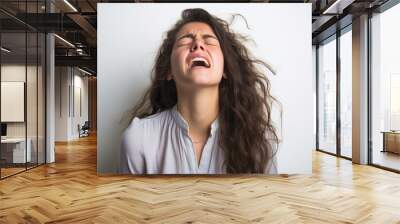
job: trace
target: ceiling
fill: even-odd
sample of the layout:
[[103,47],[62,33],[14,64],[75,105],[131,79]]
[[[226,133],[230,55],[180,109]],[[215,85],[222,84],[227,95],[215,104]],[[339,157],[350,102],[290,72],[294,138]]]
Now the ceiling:
[[[251,2],[255,3],[259,2],[280,3],[312,3],[313,44],[335,33],[337,21],[341,19],[341,26],[346,26],[347,23],[351,23],[351,18],[367,10],[375,8],[389,0],[341,0],[337,3],[333,0],[259,0],[244,1],[242,0],[219,1],[205,0],[201,1],[191,0],[182,1],[176,0],[79,0],[47,0],[47,9],[46,6],[46,0],[23,1],[19,0],[1,0],[0,5],[0,17],[1,31],[7,35],[3,35],[7,42],[17,52],[25,49],[17,46],[24,46],[25,39],[21,39],[23,35],[18,33],[24,32],[27,27],[30,31],[49,32],[55,32],[60,38],[55,38],[56,52],[56,65],[80,66],[96,73],[96,59],[97,49],[96,42],[97,38],[96,34],[97,24],[97,3],[103,3],[154,2],[158,3],[175,2]],[[27,51],[32,51],[34,44],[29,44]]]

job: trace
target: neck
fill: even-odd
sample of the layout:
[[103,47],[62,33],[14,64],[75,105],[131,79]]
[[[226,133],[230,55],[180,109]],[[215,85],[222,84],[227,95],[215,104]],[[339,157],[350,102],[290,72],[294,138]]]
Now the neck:
[[193,91],[183,91],[178,89],[178,96],[177,109],[188,124],[189,126],[189,135],[193,141],[202,141],[207,138],[210,132],[211,125],[215,120],[218,116],[219,110],[219,92],[218,88],[206,88],[199,90]]

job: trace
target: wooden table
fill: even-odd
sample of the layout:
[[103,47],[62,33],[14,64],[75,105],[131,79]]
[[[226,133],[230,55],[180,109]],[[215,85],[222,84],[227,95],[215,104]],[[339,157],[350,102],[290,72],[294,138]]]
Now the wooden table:
[[383,152],[390,152],[398,154],[400,154],[400,131],[385,131],[380,133],[383,133]]

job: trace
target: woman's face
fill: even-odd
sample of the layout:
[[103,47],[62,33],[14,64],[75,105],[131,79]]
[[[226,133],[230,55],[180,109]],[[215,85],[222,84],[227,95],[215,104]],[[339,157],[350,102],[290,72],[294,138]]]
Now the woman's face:
[[191,22],[186,24],[178,31],[171,55],[171,73],[168,75],[167,80],[173,78],[178,86],[185,87],[201,87],[218,86],[223,75],[224,63],[224,59],[220,44],[214,32],[208,24],[199,22]]

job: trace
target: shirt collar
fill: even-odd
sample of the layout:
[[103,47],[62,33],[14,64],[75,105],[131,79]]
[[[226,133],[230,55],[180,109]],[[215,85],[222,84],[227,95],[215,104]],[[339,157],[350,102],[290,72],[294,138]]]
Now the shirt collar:
[[[177,109],[177,105],[173,105],[175,106],[171,109],[172,116],[174,120],[178,125],[178,126],[184,130],[187,135],[189,134],[188,132],[189,128],[188,124],[180,113]],[[212,136],[215,134],[219,127],[219,121],[218,116],[213,122],[211,125],[211,129],[210,136]]]

